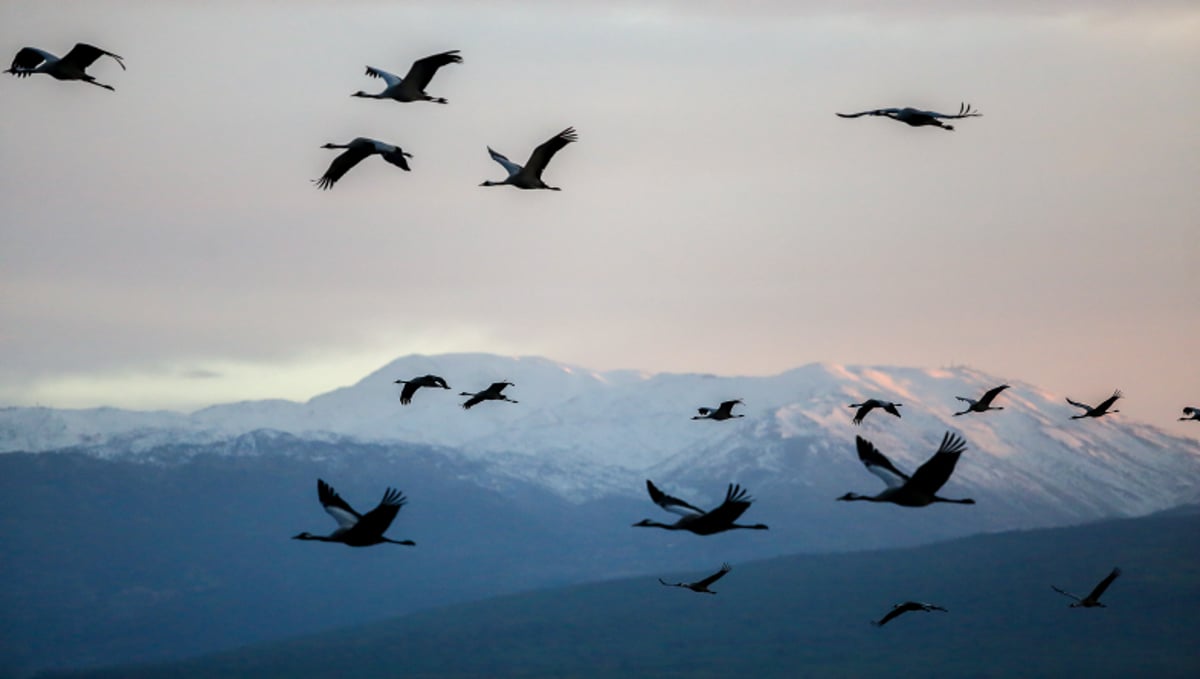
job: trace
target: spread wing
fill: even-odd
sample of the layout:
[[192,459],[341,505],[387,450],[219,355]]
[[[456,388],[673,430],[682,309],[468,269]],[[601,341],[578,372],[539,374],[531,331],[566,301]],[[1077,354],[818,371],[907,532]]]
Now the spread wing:
[[1056,587],[1056,586],[1051,585],[1052,589],[1056,592],[1075,600],[1076,601],[1082,601],[1078,596]]
[[[859,426],[868,413],[876,407],[876,402],[872,399],[861,404],[854,417],[852,423]],[[853,405],[849,407],[854,407]]]
[[704,511],[678,498],[668,495],[660,490],[648,479],[646,482],[649,494],[653,502],[665,510],[683,516],[692,516],[704,514]]
[[988,407],[997,395],[1009,387],[1009,385],[1002,385],[988,390],[980,399],[980,404]]
[[706,588],[721,578],[732,569],[727,563],[724,563],[719,571],[693,584],[695,586]]
[[385,80],[386,88],[390,88],[395,86],[401,82],[401,78],[398,76],[389,72],[366,65],[365,75]]
[[1093,600],[1098,600],[1101,596],[1111,584],[1121,573],[1120,568],[1114,568],[1107,577],[1104,578],[1092,591],[1086,598]]
[[932,117],[944,119],[958,119],[970,117],[980,117],[982,114],[973,109],[970,104],[964,103],[960,103],[960,111],[956,114],[945,114],[933,111],[918,111],[918,113],[924,114]]
[[966,451],[966,445],[964,439],[956,434],[947,431],[935,455],[919,467],[912,477],[911,482],[915,488],[931,495],[935,493],[944,485],[951,475],[962,452]]
[[887,108],[883,109],[879,109],[863,111],[856,113],[848,114],[840,113],[836,113],[837,116],[845,118],[857,118],[865,115],[874,116],[888,116],[896,113],[900,110],[896,108]]
[[540,145],[533,151],[525,167],[534,177],[540,178],[542,172],[554,155],[568,144],[577,141],[578,137],[573,127],[569,127],[554,137]]
[[36,68],[46,61],[52,61],[58,59],[55,55],[40,49],[32,47],[25,47],[17,52],[8,71],[19,77],[30,75],[26,72]]
[[522,168],[518,165],[509,160],[506,156],[497,152],[490,147],[488,147],[488,151],[491,158],[502,166],[510,176],[514,175],[520,172]]
[[1068,396],[1065,400],[1070,404],[1074,406],[1088,411],[1092,410],[1091,406],[1087,405],[1087,404],[1072,400]]
[[332,516],[342,529],[348,529],[354,527],[363,517],[346,503],[336,491],[329,484],[318,478],[318,494],[319,500],[326,512]]
[[324,175],[320,178],[314,181],[317,187],[323,190],[331,189],[337,181],[351,169],[373,152],[373,147],[369,145],[352,144],[351,148],[347,149],[333,160]]
[[901,404],[887,403],[883,405],[885,411],[897,417],[901,417],[901,415],[897,408]]
[[894,606],[882,619],[874,623],[877,626],[883,626],[888,622],[905,613],[915,609],[907,604]]
[[400,395],[400,400],[401,404],[405,405],[409,404],[420,386],[413,381],[405,383]]
[[909,476],[898,469],[869,441],[858,435],[856,441],[859,459],[871,473],[882,479],[889,488],[895,488],[903,486],[910,480]]
[[449,51],[429,56],[418,60],[413,63],[403,80],[408,87],[415,87],[422,92],[440,67],[448,64],[461,63],[463,59],[458,55],[459,49]]
[[722,412],[726,415],[731,415],[733,407],[738,404],[743,402],[739,399],[722,402],[719,407],[718,410]]
[[379,505],[363,516],[353,530],[369,535],[382,535],[390,526],[400,509],[407,501],[401,492],[392,488],[388,488],[385,493]]
[[702,517],[704,521],[715,525],[723,525],[733,523],[747,510],[753,501],[746,491],[736,484],[729,484],[727,491],[727,495],[723,503]]
[[1115,390],[1113,395],[1108,398],[1097,406],[1097,410],[1102,411],[1107,411],[1116,401],[1122,397],[1120,390]]
[[124,71],[126,68],[121,57],[113,53],[85,43],[77,43],[63,58],[63,62],[68,62],[76,66],[81,70],[85,69],[93,63],[101,56],[108,56],[114,59]]
[[465,409],[469,409],[485,400],[482,395],[483,392],[481,392],[473,395],[465,402],[461,405]]

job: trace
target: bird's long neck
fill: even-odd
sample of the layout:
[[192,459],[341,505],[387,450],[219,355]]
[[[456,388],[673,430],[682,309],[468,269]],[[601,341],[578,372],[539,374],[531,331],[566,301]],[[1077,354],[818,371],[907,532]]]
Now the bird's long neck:
[[883,500],[877,496],[867,496],[854,493],[848,493],[836,499],[843,501],[870,501],[879,502]]
[[970,498],[958,499],[952,499],[944,498],[937,496],[933,496],[932,502],[954,503],[961,504],[975,504],[974,500]]
[[636,527],[655,527],[670,530],[677,530],[678,526],[674,524],[665,524],[647,519],[634,525]]
[[303,533],[293,537],[293,539],[309,541],[338,542],[340,541],[327,535],[314,535],[307,533]]
[[362,91],[358,91],[351,95],[353,97],[369,98],[380,99],[385,98],[382,93],[376,94],[369,93]]
[[398,541],[384,537],[381,538],[382,542],[393,544],[409,546],[415,546],[416,543],[410,540],[406,540]]
[[731,524],[729,529],[745,529],[764,530],[768,529],[768,526],[764,524],[744,525],[735,524]]

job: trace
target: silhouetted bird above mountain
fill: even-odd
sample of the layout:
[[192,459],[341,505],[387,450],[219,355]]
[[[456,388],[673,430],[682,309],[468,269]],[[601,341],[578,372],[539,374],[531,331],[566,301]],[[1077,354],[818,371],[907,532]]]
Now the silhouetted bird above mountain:
[[492,384],[486,389],[475,393],[465,392],[461,392],[459,396],[468,396],[472,397],[462,404],[463,409],[469,409],[478,404],[486,400],[499,400],[514,403],[519,402],[506,396],[501,393],[507,386],[516,386],[510,382],[498,382]]
[[1121,411],[1114,409],[1110,410],[1111,406],[1122,396],[1120,390],[1115,390],[1112,396],[1108,398],[1095,407],[1066,398],[1066,401],[1070,404],[1085,411],[1083,414],[1071,416],[1071,419],[1079,419],[1089,417],[1098,418],[1108,414],[1115,413]]
[[659,582],[665,586],[686,588],[698,593],[704,593],[715,594],[717,593],[707,588],[722,577],[732,569],[727,563],[722,565],[721,569],[717,572],[701,580],[690,583],[668,583],[659,578]]
[[953,472],[959,457],[966,449],[964,439],[948,431],[935,455],[919,467],[911,477],[899,470],[867,440],[860,436],[856,437],[858,456],[868,470],[883,480],[889,488],[874,496],[866,496],[853,493],[848,493],[836,499],[846,501],[862,500],[876,502],[889,502],[908,507],[920,507],[939,502],[974,504],[974,499],[949,499],[940,497],[935,494],[947,481]]
[[9,69],[3,71],[18,77],[27,77],[34,74],[46,74],[58,80],[77,80],[115,91],[112,86],[96,82],[94,77],[86,73],[86,69],[102,56],[108,56],[114,59],[124,71],[126,68],[121,57],[113,53],[85,43],[77,43],[64,57],[60,58],[51,53],[32,47],[25,47],[17,52]]
[[517,165],[501,154],[488,147],[489,156],[507,170],[508,175],[504,180],[497,182],[486,180],[479,186],[495,186],[508,185],[523,189],[547,189],[557,191],[561,189],[547,185],[541,178],[543,171],[554,155],[568,144],[577,141],[578,137],[574,129],[569,127],[536,148],[524,166]]
[[708,513],[679,499],[666,494],[659,490],[651,481],[647,480],[647,488],[653,502],[669,512],[678,514],[682,517],[674,524],[665,524],[646,519],[632,525],[636,527],[657,527],[669,530],[686,530],[699,535],[708,535],[734,529],[753,529],[764,530],[768,528],[765,524],[741,525],[734,523],[749,507],[754,500],[736,484],[729,484],[726,497],[723,503]]
[[1200,421],[1200,408],[1194,407],[1184,407],[1182,410],[1184,417],[1179,418],[1180,421],[1187,420],[1193,420]]
[[413,155],[395,146],[369,138],[358,137],[347,144],[341,145],[330,143],[325,144],[320,148],[331,149],[347,149],[334,159],[323,176],[313,182],[321,189],[331,189],[337,181],[362,160],[374,154],[378,154],[386,161],[406,171],[411,170],[405,158]]
[[889,612],[882,618],[878,621],[872,621],[873,625],[881,627],[897,617],[907,612],[918,611],[928,612],[935,611],[947,612],[947,609],[940,606],[926,603],[912,601],[908,601],[900,604],[895,604]]
[[897,417],[901,417],[900,413],[897,408],[903,406],[900,404],[873,398],[860,403],[851,404],[847,407],[859,408],[852,421],[853,424],[860,425],[868,413],[877,408],[881,408],[885,411]]
[[942,119],[961,119],[971,117],[978,117],[982,115],[965,103],[960,105],[960,111],[956,114],[945,114],[933,111],[921,110],[908,107],[902,108],[888,108],[864,111],[851,114],[836,113],[839,117],[848,118],[855,118],[863,116],[884,116],[905,123],[911,126],[933,126],[948,130],[953,130],[954,126],[941,122]]
[[1095,607],[1107,607],[1099,601],[1100,597],[1117,577],[1121,574],[1120,568],[1114,568],[1086,597],[1082,598],[1051,585],[1053,590],[1076,601],[1068,607],[1082,607],[1086,608]]
[[716,409],[705,407],[698,408],[699,415],[690,418],[696,420],[709,419],[718,421],[743,417],[742,414],[735,415],[731,412],[734,405],[744,403],[739,399],[722,402]]
[[348,505],[332,487],[322,480],[318,478],[318,498],[323,507],[337,522],[339,526],[329,535],[321,536],[303,532],[293,537],[293,539],[342,543],[354,547],[363,547],[383,543],[387,543],[411,546],[416,544],[410,540],[397,541],[384,537],[383,533],[388,529],[402,506],[406,503],[406,499],[401,492],[392,488],[387,489],[379,505],[363,516]]
[[447,104],[447,99],[429,96],[425,90],[438,69],[449,64],[462,63],[462,59],[458,54],[459,50],[452,50],[423,58],[414,62],[406,75],[402,78],[386,71],[369,66],[366,67],[365,75],[385,80],[386,87],[383,91],[375,94],[359,91],[350,96],[365,98],[389,99],[401,102],[428,101],[440,104]]
[[439,387],[445,389],[450,388],[443,378],[429,374],[408,380],[395,380],[394,384],[404,384],[399,398],[402,405],[408,405],[419,388],[424,387]]
[[1009,385],[1001,385],[987,391],[980,399],[976,400],[959,396],[955,398],[968,404],[967,408],[962,411],[954,413],[954,416],[958,416],[973,412],[981,413],[990,410],[998,410],[1004,408],[1001,406],[991,406],[992,402],[998,394],[1004,390],[1009,388]]

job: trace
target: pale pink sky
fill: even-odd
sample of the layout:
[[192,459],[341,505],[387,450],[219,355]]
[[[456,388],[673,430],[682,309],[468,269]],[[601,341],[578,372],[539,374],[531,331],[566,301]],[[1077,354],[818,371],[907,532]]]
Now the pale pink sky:
[[[1197,435],[1174,421],[1182,405],[1200,405],[1200,250],[1197,221],[1200,210],[1200,6],[1188,2],[888,3],[743,3],[735,13],[720,3],[379,3],[0,2],[0,57],[31,44],[61,54],[80,40],[124,55],[128,72],[105,59],[90,70],[117,92],[42,77],[0,79],[6,121],[0,131],[0,404],[190,408],[218,401],[271,397],[302,399],[355,380],[393,357],[412,352],[477,351],[539,355],[596,368],[768,374],[813,361],[926,366],[965,364],[1087,401],[1124,389],[1124,414]],[[413,59],[444,49],[461,49],[465,63],[441,70],[428,89],[449,106],[353,99],[350,92],[380,88],[361,71],[368,64],[403,74]],[[488,144],[522,162],[532,147],[571,124],[581,137],[555,158],[545,175],[562,193],[476,187],[503,172],[485,153]],[[318,146],[362,135],[394,142],[415,155],[409,174],[371,158],[326,193],[310,186],[334,155]],[[984,113],[950,133],[876,119],[838,120],[833,112],[888,106],[955,109],[964,100]]]

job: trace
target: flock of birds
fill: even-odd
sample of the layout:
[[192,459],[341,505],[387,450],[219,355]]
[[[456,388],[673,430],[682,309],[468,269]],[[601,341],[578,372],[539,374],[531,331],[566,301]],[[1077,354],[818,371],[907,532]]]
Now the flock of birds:
[[[902,472],[867,439],[856,436],[857,455],[867,470],[882,479],[887,488],[875,495],[845,494],[837,500],[887,502],[907,507],[922,507],[935,503],[975,504],[973,498],[951,499],[936,495],[952,474],[967,445],[961,436],[947,431],[937,451],[911,475]],[[412,540],[392,540],[384,535],[408,499],[399,491],[388,487],[379,505],[364,515],[356,511],[324,480],[317,479],[318,500],[339,526],[325,536],[302,532],[293,539],[340,543],[357,548],[386,543],[413,546]],[[652,503],[680,517],[672,524],[645,519],[632,526],[688,531],[703,536],[738,529],[767,530],[766,524],[736,524],[754,501],[739,484],[729,484],[723,503],[707,511],[662,491],[649,480],[645,481]],[[110,57],[125,71],[124,59],[115,53],[80,42],[62,57],[35,47],[22,47],[4,72],[22,78],[41,73],[63,81],[79,81],[114,91],[85,71],[101,57]],[[385,88],[376,93],[357,91],[352,97],[446,104],[446,98],[431,96],[425,91],[440,68],[463,62],[458,50],[450,50],[415,60],[404,77],[367,65],[365,75],[382,80]],[[508,174],[502,181],[483,181],[480,186],[511,186],[522,189],[561,190],[544,182],[542,175],[553,156],[579,137],[570,126],[535,148],[524,165],[518,165],[488,146],[488,153]],[[412,155],[395,145],[360,136],[345,144],[326,143],[322,148],[343,150],[314,183],[319,189],[330,189],[348,172],[372,154],[407,172]],[[885,117],[915,127],[930,126],[952,131],[954,126],[943,121],[982,116],[965,102],[954,115],[911,108],[885,108],[837,115],[842,118]],[[420,388],[451,389],[444,379],[433,374],[394,382],[403,385],[399,401],[407,406]],[[502,393],[512,382],[497,382],[480,391],[459,393],[470,398],[461,404],[467,410],[485,401],[519,402]],[[1070,607],[1104,607],[1098,599],[1121,572],[1116,567],[1086,596],[1081,598],[1053,586],[1053,590],[1074,600]],[[848,406],[857,409],[851,422],[859,426],[875,408],[899,418],[902,404],[873,398]],[[999,385],[977,399],[955,397],[967,405],[953,416],[1004,409],[991,404],[1009,385]],[[1122,394],[1116,391],[1095,407],[1067,398],[1068,403],[1084,411],[1071,419],[1098,418],[1118,411],[1112,407]],[[744,417],[731,411],[743,401],[734,398],[714,407],[701,407],[692,419],[721,421]],[[939,605],[907,600],[895,606],[874,625],[882,626],[906,612],[947,611]],[[715,594],[709,587],[732,570],[725,563],[718,572],[692,583],[659,583],[700,593]],[[1186,407],[1180,420],[1200,420],[1200,407]]]

